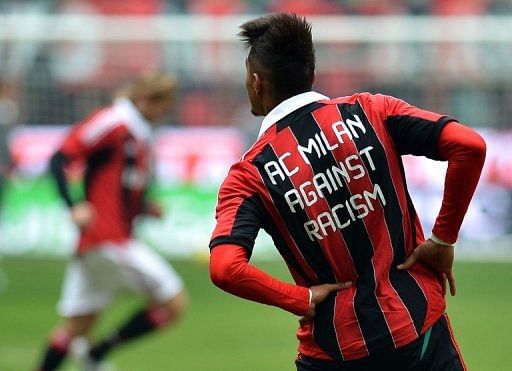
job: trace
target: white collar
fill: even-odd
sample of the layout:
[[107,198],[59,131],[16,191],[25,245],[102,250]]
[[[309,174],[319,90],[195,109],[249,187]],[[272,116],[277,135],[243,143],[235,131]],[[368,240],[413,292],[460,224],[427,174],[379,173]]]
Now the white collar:
[[271,110],[263,120],[261,128],[258,137],[259,137],[274,124],[292,112],[304,106],[317,101],[322,100],[326,100],[331,99],[323,95],[313,91],[302,93],[289,98],[283,101]]
[[132,133],[135,136],[139,139],[146,141],[150,139],[151,133],[151,126],[147,119],[145,119],[137,108],[129,98],[123,97],[119,97],[114,100],[114,108],[124,119],[124,123]]

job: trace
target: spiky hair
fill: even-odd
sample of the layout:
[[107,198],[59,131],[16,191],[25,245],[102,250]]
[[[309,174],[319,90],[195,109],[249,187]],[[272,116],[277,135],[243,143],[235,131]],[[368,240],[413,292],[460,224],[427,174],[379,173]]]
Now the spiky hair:
[[238,35],[250,50],[248,58],[252,62],[259,66],[265,71],[270,82],[275,96],[282,99],[310,90],[313,82],[315,67],[315,52],[312,39],[311,25],[302,17],[295,14],[285,13],[279,13],[263,16],[245,23],[240,27],[242,31]]

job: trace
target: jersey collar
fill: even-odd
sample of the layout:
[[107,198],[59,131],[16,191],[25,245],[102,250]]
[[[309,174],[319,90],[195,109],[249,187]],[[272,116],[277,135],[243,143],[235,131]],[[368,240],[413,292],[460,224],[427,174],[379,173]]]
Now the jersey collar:
[[314,102],[321,100],[326,100],[331,99],[323,95],[313,91],[302,93],[289,98],[285,100],[278,105],[270,111],[264,119],[258,136],[259,137],[273,125],[286,116],[292,112],[302,107]]
[[128,128],[133,135],[139,139],[145,141],[149,140],[151,135],[151,127],[150,123],[146,120],[138,110],[131,100],[125,97],[119,97],[114,100],[114,106],[117,111],[121,114],[124,119],[124,123]]

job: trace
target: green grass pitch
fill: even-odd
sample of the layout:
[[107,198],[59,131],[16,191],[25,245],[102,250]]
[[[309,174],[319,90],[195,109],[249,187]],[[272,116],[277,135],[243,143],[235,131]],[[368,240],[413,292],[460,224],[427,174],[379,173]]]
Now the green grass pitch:
[[[128,371],[148,370],[203,371],[273,371],[294,370],[293,361],[297,345],[294,334],[298,318],[278,309],[249,302],[230,296],[213,287],[209,280],[206,263],[180,262],[172,263],[186,281],[191,301],[190,309],[182,322],[170,331],[161,332],[114,352],[110,360],[117,370]],[[458,286],[458,296],[449,299],[448,311],[451,316],[455,332],[470,370],[497,371],[512,370],[512,348],[509,341],[512,334],[512,263],[458,263],[455,270]],[[48,332],[58,319],[54,310],[59,293],[65,262],[60,260],[17,258],[4,258],[0,263],[0,323],[0,371],[30,370],[34,368]],[[101,319],[96,336],[100,335],[112,328],[142,303],[132,299],[122,299]],[[257,263],[263,269],[284,278],[288,277],[280,262]],[[77,370],[73,361],[68,361],[63,370]]]

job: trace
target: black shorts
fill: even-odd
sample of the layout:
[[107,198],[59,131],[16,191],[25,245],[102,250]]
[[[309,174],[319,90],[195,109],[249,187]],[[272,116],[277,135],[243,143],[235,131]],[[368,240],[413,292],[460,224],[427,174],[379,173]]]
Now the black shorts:
[[310,358],[299,355],[296,361],[297,371],[350,371],[354,370],[375,371],[461,371],[467,370],[459,349],[452,332],[450,323],[447,315],[445,314],[428,330],[417,339],[411,343],[394,351],[357,360],[344,362],[334,362],[315,359]]

